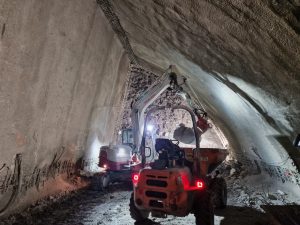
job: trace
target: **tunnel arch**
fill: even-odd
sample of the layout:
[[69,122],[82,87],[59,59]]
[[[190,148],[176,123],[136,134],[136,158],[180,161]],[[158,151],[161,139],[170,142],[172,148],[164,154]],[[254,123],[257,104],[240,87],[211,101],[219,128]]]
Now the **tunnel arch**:
[[[110,22],[112,15],[119,20],[119,25],[126,33],[128,42],[126,46],[131,48],[138,61],[148,68],[157,68],[162,71],[166,69],[171,64],[178,66],[180,71],[191,80],[197,93],[218,126],[222,129],[229,140],[237,156],[251,167],[253,161],[283,182],[287,180],[299,185],[298,158],[291,159],[289,154],[296,151],[290,146],[299,129],[298,113],[300,104],[299,77],[296,72],[299,68],[299,47],[300,40],[297,34],[297,23],[294,14],[286,20],[282,17],[284,9],[287,16],[292,9],[297,7],[295,3],[281,4],[283,10],[280,13],[277,3],[273,1],[253,2],[233,1],[223,2],[197,1],[145,1],[141,3],[134,0],[129,0],[121,3],[104,1],[98,1],[101,7],[106,9],[106,16]],[[116,33],[123,38],[122,33]]]
[[71,179],[77,171],[76,164],[85,154],[87,167],[96,165],[96,161],[89,161],[91,154],[95,159],[100,146],[108,144],[115,138],[117,122],[122,104],[122,95],[128,80],[130,62],[159,74],[172,64],[177,66],[182,74],[188,77],[201,101],[217,126],[224,132],[237,159],[252,170],[259,167],[261,171],[272,176],[272,182],[291,184],[300,186],[299,168],[300,162],[300,153],[291,146],[292,141],[300,129],[299,113],[300,105],[299,73],[300,69],[299,5],[296,1],[265,0],[257,1],[230,0],[226,1],[190,0],[99,0],[49,1],[33,0],[29,1],[5,0],[0,3],[0,24],[1,28],[0,43],[0,145],[1,149],[0,166],[0,211],[5,207],[15,187],[18,193],[13,195],[14,204],[2,214],[8,214],[50,195],[78,188]]

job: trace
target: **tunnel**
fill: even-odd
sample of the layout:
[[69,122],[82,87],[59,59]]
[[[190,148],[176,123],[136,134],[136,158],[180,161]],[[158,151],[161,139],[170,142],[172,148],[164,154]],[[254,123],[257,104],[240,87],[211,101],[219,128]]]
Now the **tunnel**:
[[[133,127],[132,105],[154,85],[159,84],[161,78],[171,66],[176,67],[176,73],[185,77],[190,86],[192,99],[207,113],[210,129],[201,136],[200,147],[226,149],[228,154],[218,170],[227,182],[228,195],[227,208],[214,214],[215,225],[265,224],[300,224],[300,139],[300,2],[296,0],[225,0],[56,0],[1,0],[0,5],[0,75],[0,224],[99,224],[112,225],[147,224],[195,224],[193,216],[181,217],[155,218],[139,224],[131,219],[128,207],[132,187],[131,180],[110,183],[108,190],[98,189],[97,184],[105,172],[99,163],[100,149],[118,144],[123,137],[122,131]],[[155,114],[156,127],[175,127],[184,122],[184,113]],[[168,89],[163,92],[150,106],[177,105],[185,101]]]

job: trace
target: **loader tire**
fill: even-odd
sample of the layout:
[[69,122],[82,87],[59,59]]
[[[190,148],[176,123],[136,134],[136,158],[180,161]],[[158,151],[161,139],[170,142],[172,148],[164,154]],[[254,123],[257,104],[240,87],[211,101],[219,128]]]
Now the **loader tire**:
[[226,181],[223,179],[225,178],[216,178],[212,181],[210,189],[211,191],[211,203],[215,209],[222,209],[226,208],[227,204],[227,188]]
[[134,195],[132,192],[129,205],[130,214],[132,218],[133,219],[137,222],[141,222],[142,221],[147,220],[148,216],[149,216],[149,212],[145,211],[142,211],[138,209],[135,205],[134,200]]
[[100,185],[102,189],[103,190],[104,190],[108,189],[110,182],[110,175],[108,174],[106,174],[102,176],[101,179]]
[[212,205],[209,203],[211,203],[210,198],[210,196],[207,192],[207,194],[200,196],[199,196],[195,199],[194,206],[194,213],[196,224],[197,225],[214,225],[214,209]]

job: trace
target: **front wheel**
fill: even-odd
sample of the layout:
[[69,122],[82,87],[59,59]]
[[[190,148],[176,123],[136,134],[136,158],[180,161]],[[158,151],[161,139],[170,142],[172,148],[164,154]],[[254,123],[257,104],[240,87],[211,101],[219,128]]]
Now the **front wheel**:
[[109,185],[110,181],[110,176],[107,174],[106,174],[102,176],[101,183],[103,189],[107,189]]
[[132,218],[133,219],[137,222],[139,222],[143,221],[147,219],[149,215],[149,212],[145,211],[142,211],[138,209],[135,205],[134,200],[134,195],[132,192],[129,205],[130,213],[130,214]]
[[103,174],[105,175],[98,176],[96,180],[96,189],[100,191],[104,191],[107,190],[110,182],[110,176],[107,174]]

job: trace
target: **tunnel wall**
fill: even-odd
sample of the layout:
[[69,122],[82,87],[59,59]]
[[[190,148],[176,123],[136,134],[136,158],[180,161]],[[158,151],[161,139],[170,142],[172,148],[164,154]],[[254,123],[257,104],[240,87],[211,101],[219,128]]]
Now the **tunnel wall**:
[[298,74],[299,60],[298,10],[296,3],[288,1],[265,1],[253,2],[231,0],[226,1],[139,1],[135,0],[121,1],[112,1],[102,0],[107,4],[111,4],[111,13],[118,17],[130,43],[135,56],[149,67],[165,70],[172,64],[177,66],[182,74],[188,77],[198,99],[202,102],[212,118],[225,134],[237,158],[247,164],[250,171],[265,171],[284,183],[291,183],[300,186],[300,154],[292,145],[292,140],[299,131],[299,78]]
[[84,156],[86,149],[90,150],[94,140],[108,144],[113,137],[116,118],[118,114],[123,91],[127,75],[129,61],[118,39],[112,30],[101,10],[94,0],[25,0],[2,0],[0,4],[0,24],[1,28],[0,51],[0,145],[1,149],[0,164],[0,217],[23,205],[27,205],[44,196],[76,188],[75,181],[71,179],[77,160]]

